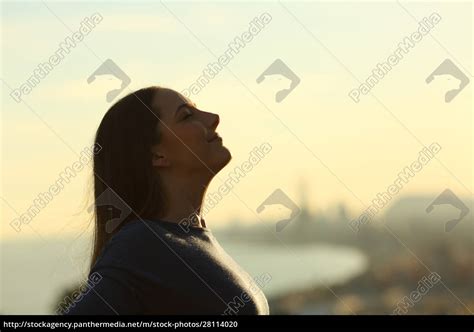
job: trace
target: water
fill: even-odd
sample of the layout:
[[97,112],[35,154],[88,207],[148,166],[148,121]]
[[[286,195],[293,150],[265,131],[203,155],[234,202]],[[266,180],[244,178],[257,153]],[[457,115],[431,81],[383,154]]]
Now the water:
[[[0,314],[51,314],[60,296],[65,289],[74,285],[80,280],[85,280],[90,242],[90,238],[81,238],[75,241],[73,237],[46,241],[2,242],[2,270]],[[321,285],[328,286],[343,282],[364,271],[367,265],[367,260],[363,254],[353,248],[324,245],[309,245],[292,247],[263,245],[224,241],[217,238],[226,251],[251,275],[255,277],[266,274],[271,276],[271,280],[262,285],[261,288],[268,298],[291,291]]]
[[225,243],[221,242],[222,247],[251,275],[255,277],[268,273],[272,278],[262,289],[267,297],[277,296],[291,291],[302,290],[315,286],[327,286],[342,283],[364,271],[368,264],[365,256],[353,248],[318,244],[293,246],[289,247],[283,245],[279,246],[246,244],[231,242]]

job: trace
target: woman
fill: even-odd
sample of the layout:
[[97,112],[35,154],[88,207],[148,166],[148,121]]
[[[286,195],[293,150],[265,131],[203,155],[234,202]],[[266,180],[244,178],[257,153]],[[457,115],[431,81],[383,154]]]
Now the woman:
[[200,110],[188,99],[173,90],[160,87],[148,87],[129,94],[114,104],[105,115],[98,129],[95,143],[101,148],[94,158],[95,238],[89,277],[96,281],[65,310],[66,314],[269,314],[267,300],[252,278],[221,248],[201,215],[201,208],[210,180],[232,159],[215,130],[219,123],[219,115]]

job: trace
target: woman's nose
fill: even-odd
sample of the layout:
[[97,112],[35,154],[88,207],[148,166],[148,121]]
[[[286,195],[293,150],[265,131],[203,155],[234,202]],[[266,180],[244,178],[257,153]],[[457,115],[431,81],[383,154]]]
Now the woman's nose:
[[218,114],[213,114],[214,118],[214,120],[213,124],[214,128],[217,127],[220,122],[220,118]]
[[218,114],[210,113],[208,113],[210,118],[210,126],[213,130],[217,127],[220,122],[220,118]]

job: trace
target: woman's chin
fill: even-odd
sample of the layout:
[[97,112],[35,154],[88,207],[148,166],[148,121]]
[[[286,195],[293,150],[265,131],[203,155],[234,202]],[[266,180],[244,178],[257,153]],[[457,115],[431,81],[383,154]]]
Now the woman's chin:
[[231,161],[232,157],[231,153],[226,147],[222,146],[218,154],[212,164],[213,164],[213,168],[215,172],[216,173],[220,171],[222,169]]

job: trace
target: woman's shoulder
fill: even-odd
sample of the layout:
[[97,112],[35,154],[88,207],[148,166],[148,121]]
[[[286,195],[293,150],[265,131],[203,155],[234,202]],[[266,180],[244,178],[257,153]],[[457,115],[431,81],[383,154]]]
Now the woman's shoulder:
[[165,231],[146,221],[138,220],[134,220],[122,226],[110,239],[105,245],[99,259],[102,264],[110,264],[113,262],[120,262],[124,263],[137,262],[146,258],[157,258],[156,256],[163,252],[162,247],[164,246],[162,238],[166,237]]
[[112,237],[112,241],[122,241],[126,240],[164,242],[165,238],[169,242],[174,239],[176,240],[190,236],[196,236],[202,233],[210,233],[209,228],[201,228],[187,227],[181,224],[157,219],[156,220],[142,219],[137,219],[129,222],[121,227],[121,229]]
[[169,231],[165,228],[161,227],[160,225],[148,220],[134,220],[122,226],[118,232],[112,236],[108,245],[115,247],[125,246],[130,249],[136,249],[158,247],[164,245],[165,239],[169,237]]
[[136,219],[136,220],[129,221],[129,222],[122,226],[112,238],[112,240],[122,239],[127,238],[134,238],[138,235],[146,235],[145,231],[146,231],[148,224],[144,224],[147,222],[145,221]]
[[174,257],[179,252],[181,253],[186,252],[189,247],[193,245],[195,238],[199,238],[205,235],[208,236],[209,231],[184,231],[179,224],[158,220],[148,220],[140,219],[130,221],[122,226],[111,238],[106,244],[100,258],[101,264],[112,264],[119,262],[129,265],[133,265],[152,260],[156,262],[170,262],[175,260]]

